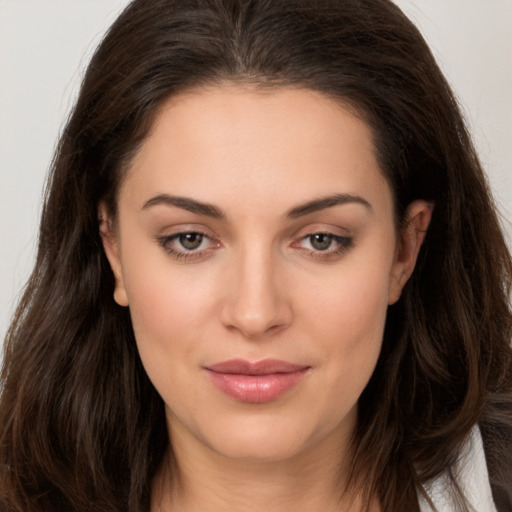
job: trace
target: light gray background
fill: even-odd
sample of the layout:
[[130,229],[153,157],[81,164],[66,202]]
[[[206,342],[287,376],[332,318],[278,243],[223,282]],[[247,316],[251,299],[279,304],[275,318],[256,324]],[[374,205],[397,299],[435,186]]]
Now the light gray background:
[[[58,135],[76,95],[79,82],[92,51],[107,28],[128,0],[0,0],[0,345],[19,296],[33,264],[37,239],[37,227],[44,180]],[[506,225],[507,232],[512,239],[512,154],[512,0],[396,0],[409,17],[419,26],[462,104]]]

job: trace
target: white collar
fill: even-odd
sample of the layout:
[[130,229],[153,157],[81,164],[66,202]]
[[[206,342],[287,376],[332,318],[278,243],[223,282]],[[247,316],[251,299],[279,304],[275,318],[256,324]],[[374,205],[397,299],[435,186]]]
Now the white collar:
[[[497,512],[492,496],[480,429],[475,424],[463,448],[459,460],[452,470],[464,495],[475,512]],[[450,480],[446,472],[424,485],[425,490],[439,512],[453,512],[457,510],[454,500],[453,492],[450,487]],[[419,496],[420,512],[432,512],[431,508],[420,494]]]

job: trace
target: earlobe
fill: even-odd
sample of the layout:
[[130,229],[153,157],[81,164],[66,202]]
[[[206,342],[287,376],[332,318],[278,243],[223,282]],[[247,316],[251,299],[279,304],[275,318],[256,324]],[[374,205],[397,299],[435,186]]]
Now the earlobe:
[[111,217],[105,204],[101,202],[98,208],[99,229],[104,250],[115,278],[115,282],[114,299],[117,304],[121,306],[128,306],[128,300],[123,278],[121,261],[118,244],[115,234]]
[[393,304],[398,301],[404,287],[414,270],[420,249],[425,237],[431,220],[434,204],[425,200],[418,200],[413,202],[408,206],[405,217],[406,221],[404,226],[400,229],[395,258],[390,274],[390,278],[388,300],[388,304]]

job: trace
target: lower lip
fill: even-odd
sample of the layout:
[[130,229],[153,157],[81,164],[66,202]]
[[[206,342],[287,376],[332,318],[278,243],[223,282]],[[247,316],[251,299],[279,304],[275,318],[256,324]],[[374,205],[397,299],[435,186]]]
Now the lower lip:
[[306,374],[309,368],[299,370],[287,373],[277,373],[261,375],[253,375],[221,373],[207,370],[209,377],[214,385],[224,393],[229,396],[241,402],[254,403],[260,403],[272,401],[278,398],[299,384]]

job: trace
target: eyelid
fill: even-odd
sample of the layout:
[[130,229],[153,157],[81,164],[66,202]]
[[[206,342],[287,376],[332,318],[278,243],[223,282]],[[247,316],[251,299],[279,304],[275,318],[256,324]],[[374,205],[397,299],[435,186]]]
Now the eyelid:
[[316,223],[314,224],[309,224],[300,228],[295,231],[291,238],[294,240],[303,239],[316,234],[321,234],[330,235],[334,237],[349,238],[354,237],[350,230],[344,227],[336,225],[325,223]]
[[[353,236],[349,234],[347,229],[337,226],[321,224],[309,226],[298,231],[293,237],[290,246],[306,255],[320,260],[331,261],[340,257],[354,245],[354,241]],[[201,260],[214,250],[221,247],[222,243],[219,237],[212,235],[209,229],[202,226],[190,225],[182,225],[174,227],[173,231],[167,234],[158,235],[154,237],[156,241],[170,256],[179,261],[197,260]],[[181,236],[188,234],[196,234],[209,241],[208,247],[200,249],[188,249],[184,247],[180,248],[176,245],[176,241]],[[325,249],[308,248],[303,246],[306,241],[316,235],[323,235],[329,237],[333,247],[329,247]],[[203,245],[203,239],[199,245]]]
[[[293,238],[292,247],[302,252],[306,255],[313,258],[326,261],[331,261],[340,258],[346,252],[352,248],[354,244],[354,239],[347,229],[331,225],[320,224],[312,226],[310,225],[305,229],[300,229]],[[335,248],[329,248],[324,250],[311,248],[311,249],[302,246],[303,243],[315,235],[324,235],[330,237],[332,241],[336,244]]]
[[[220,247],[221,243],[218,237],[209,233],[210,230],[192,225],[180,226],[176,226],[174,230],[167,234],[158,235],[154,237],[156,241],[164,250],[167,253],[176,260],[186,261],[192,259],[201,259],[207,255],[210,252]],[[207,248],[196,250],[181,249],[171,246],[181,235],[196,234],[211,241],[211,245]]]
[[[322,235],[330,237],[333,240],[342,245],[347,245],[351,244],[353,240],[352,237],[337,235],[329,232],[323,231],[316,231],[302,236],[291,245],[295,245],[298,243],[306,240],[316,235]],[[323,250],[318,249],[313,252],[328,252],[328,250],[323,251]]]

